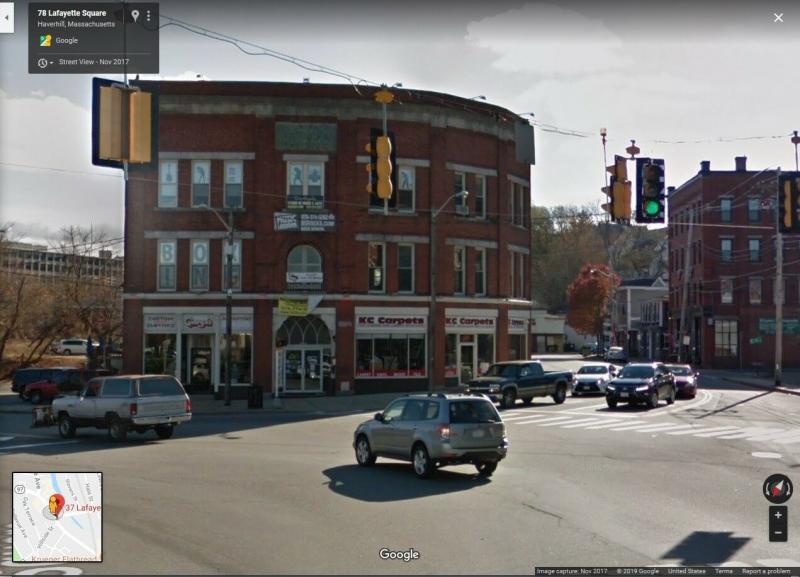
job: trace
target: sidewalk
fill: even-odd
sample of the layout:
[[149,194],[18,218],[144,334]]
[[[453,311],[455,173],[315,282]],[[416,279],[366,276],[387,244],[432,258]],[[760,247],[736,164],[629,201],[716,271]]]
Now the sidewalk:
[[800,371],[794,370],[786,370],[782,373],[781,386],[775,387],[774,382],[774,378],[764,372],[758,373],[748,370],[737,371],[723,370],[706,370],[700,369],[701,374],[731,382],[768,390],[771,390],[787,394],[800,395]]

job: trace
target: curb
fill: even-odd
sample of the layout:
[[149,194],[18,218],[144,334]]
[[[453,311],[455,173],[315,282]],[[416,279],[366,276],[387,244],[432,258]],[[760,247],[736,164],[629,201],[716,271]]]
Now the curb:
[[781,387],[777,387],[773,385],[768,385],[746,382],[729,377],[720,376],[719,379],[729,382],[769,391],[798,396],[800,396],[800,390],[792,390]]

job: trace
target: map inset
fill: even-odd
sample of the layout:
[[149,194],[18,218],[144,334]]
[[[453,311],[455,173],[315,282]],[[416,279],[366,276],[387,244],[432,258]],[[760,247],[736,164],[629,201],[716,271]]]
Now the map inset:
[[72,473],[55,472],[47,473],[14,473],[12,480],[13,494],[13,524],[12,541],[14,562],[102,562],[102,472]]

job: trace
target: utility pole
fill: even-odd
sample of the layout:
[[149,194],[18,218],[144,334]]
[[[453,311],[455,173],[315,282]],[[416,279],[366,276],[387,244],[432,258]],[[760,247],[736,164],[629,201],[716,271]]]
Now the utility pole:
[[[436,330],[435,332],[437,309],[437,295],[436,286],[437,276],[436,272],[437,268],[437,248],[436,221],[437,215],[433,205],[431,202],[430,243],[430,261],[429,265],[430,275],[430,307],[428,323],[428,390],[433,391],[435,386],[434,381],[435,344]],[[430,195],[433,196],[433,190]]]
[[[780,230],[780,219],[777,212],[775,213],[776,229],[776,277],[774,293],[776,314],[775,315],[775,358],[774,383],[776,387],[781,385],[782,369],[783,305],[784,294],[783,261],[783,243],[782,234]],[[776,173],[777,202],[780,203],[780,179],[781,169],[779,166]]]
[[683,283],[681,301],[680,324],[678,350],[678,363],[684,363],[684,339],[687,333],[686,328],[686,322],[688,299],[688,287],[691,274],[691,251],[694,227],[694,210],[689,211],[689,227],[687,244],[685,250],[683,272],[684,276]]
[[228,221],[227,250],[226,261],[227,265],[226,278],[226,380],[224,394],[224,405],[231,406],[232,388],[231,378],[232,370],[231,362],[232,356],[231,352],[232,330],[232,268],[234,239],[233,212],[231,209],[228,213]]

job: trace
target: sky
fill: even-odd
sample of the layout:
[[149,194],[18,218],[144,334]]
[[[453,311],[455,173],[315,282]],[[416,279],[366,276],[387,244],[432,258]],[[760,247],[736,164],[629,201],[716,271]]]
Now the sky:
[[[600,204],[605,175],[599,128],[607,128],[609,159],[635,140],[643,156],[665,158],[667,185],[678,186],[697,173],[701,160],[710,160],[712,169],[733,170],[735,156],[747,156],[750,170],[772,167],[794,168],[795,157],[789,134],[800,127],[797,62],[800,51],[800,5],[796,2],[688,2],[672,1],[604,2],[412,1],[397,2],[165,0],[159,3],[162,14],[379,83],[450,93],[468,98],[478,96],[518,113],[534,112],[536,124],[536,165],[532,167],[534,205]],[[13,237],[38,242],[55,241],[62,226],[91,226],[115,239],[123,233],[123,185],[120,171],[91,166],[90,145],[91,76],[27,74],[27,2],[15,2],[15,34],[0,34],[0,226],[12,223]],[[159,78],[233,80],[341,82],[336,78],[266,56],[248,56],[229,45],[169,25],[161,29]],[[783,14],[783,22],[775,22],[775,13]]]

